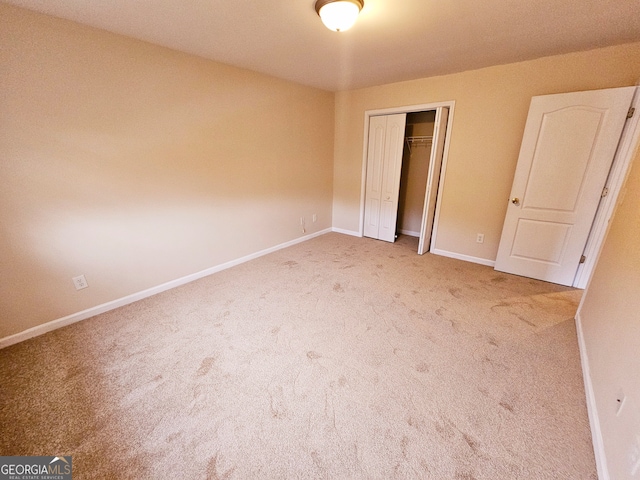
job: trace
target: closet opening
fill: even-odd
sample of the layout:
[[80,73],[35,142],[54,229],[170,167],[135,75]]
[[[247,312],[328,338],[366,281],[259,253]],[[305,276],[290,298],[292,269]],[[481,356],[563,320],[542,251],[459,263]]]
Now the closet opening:
[[413,237],[419,237],[421,228],[423,212],[433,137],[435,117],[436,111],[418,112],[407,114],[403,148],[396,232]]
[[408,108],[398,113],[388,111],[366,112],[366,150],[363,168],[363,197],[361,213],[362,225],[361,235],[394,243],[399,233],[419,238],[418,254],[422,254],[430,250],[435,243],[439,202],[441,196],[449,134],[452,117],[453,101],[442,104],[425,106],[430,108]]

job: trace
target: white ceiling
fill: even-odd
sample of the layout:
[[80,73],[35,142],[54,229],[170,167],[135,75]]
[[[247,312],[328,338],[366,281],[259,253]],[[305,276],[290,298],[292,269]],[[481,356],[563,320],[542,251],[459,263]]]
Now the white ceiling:
[[4,0],[9,3],[125,35],[225,63],[331,91],[356,88],[456,72],[550,55],[636,41],[640,41],[640,0],[365,0],[365,6],[356,25],[350,31],[339,33],[331,32],[323,26],[314,9],[314,0]]

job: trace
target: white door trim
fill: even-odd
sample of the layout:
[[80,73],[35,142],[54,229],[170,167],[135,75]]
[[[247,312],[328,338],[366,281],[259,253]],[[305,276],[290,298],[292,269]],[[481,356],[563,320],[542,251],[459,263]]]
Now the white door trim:
[[[640,81],[638,81],[631,107],[636,109],[634,117],[627,121],[621,139],[607,184],[609,194],[602,203],[596,215],[592,232],[585,250],[587,259],[577,274],[574,286],[580,288],[588,288],[594,269],[598,262],[613,214],[617,206],[621,191],[629,172],[631,163],[640,146]],[[585,389],[590,425],[598,475],[601,480],[609,480],[610,478],[601,425],[590,370],[588,353],[583,334],[583,325],[581,313],[587,295],[586,291],[582,296],[575,318]]]
[[454,115],[455,101],[446,101],[426,104],[414,105],[399,107],[394,107],[383,109],[369,110],[365,111],[364,125],[363,152],[361,182],[360,215],[359,222],[359,236],[363,238],[364,226],[365,194],[368,151],[368,138],[370,117],[374,116],[403,113],[410,113],[434,110],[440,107],[445,107],[449,108],[449,117],[448,117],[440,179],[436,203],[436,209],[432,233],[430,250],[433,250],[436,243],[440,209],[447,164]]
[[640,143],[640,87],[636,87],[631,107],[635,109],[635,114],[625,125],[618,148],[614,157],[613,164],[606,185],[609,190],[608,195],[600,202],[586,246],[584,255],[586,259],[584,263],[579,266],[573,283],[573,287],[585,289],[598,260],[599,254],[607,232],[609,223],[612,217],[623,185],[635,153]]

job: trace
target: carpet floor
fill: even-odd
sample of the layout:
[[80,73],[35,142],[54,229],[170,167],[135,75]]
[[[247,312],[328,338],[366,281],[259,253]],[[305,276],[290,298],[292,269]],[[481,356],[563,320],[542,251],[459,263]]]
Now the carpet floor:
[[173,478],[242,479],[597,479],[574,321],[581,291],[493,271],[488,267],[429,254],[417,256],[417,239],[401,236],[395,244],[331,233],[246,263],[214,275],[7,348],[0,350],[0,455],[73,455],[74,479],[156,479]]

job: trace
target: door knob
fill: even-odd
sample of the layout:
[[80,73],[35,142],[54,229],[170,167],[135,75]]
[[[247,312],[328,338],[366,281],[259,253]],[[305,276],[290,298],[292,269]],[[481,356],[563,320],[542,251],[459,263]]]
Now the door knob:
[[520,205],[520,199],[516,197],[515,197],[510,201],[515,205]]

